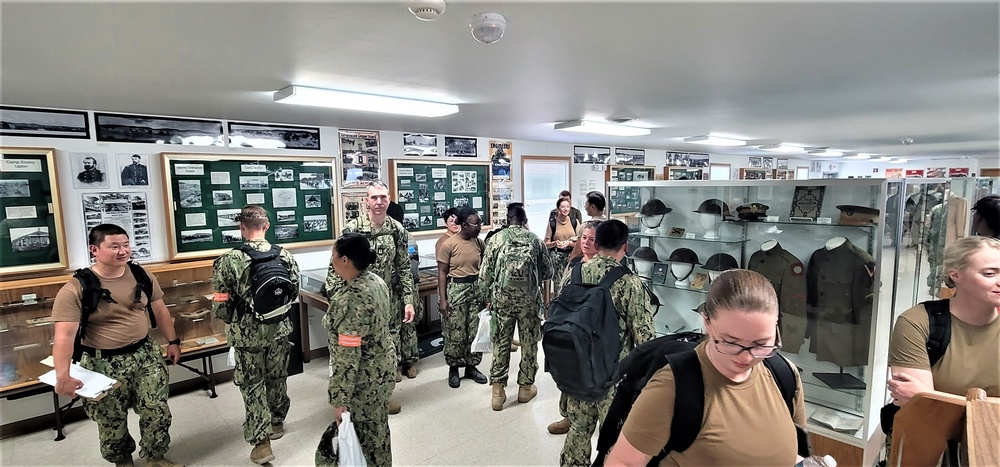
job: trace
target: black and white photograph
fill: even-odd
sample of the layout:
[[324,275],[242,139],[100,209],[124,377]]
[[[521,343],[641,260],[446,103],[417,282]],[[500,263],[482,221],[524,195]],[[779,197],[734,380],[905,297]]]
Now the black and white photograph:
[[438,152],[437,141],[437,136],[435,135],[403,133],[403,156],[437,156]]
[[241,209],[221,209],[216,211],[216,219],[218,227],[237,227],[239,224],[236,219],[241,211]]
[[29,183],[27,179],[10,179],[6,180],[0,180],[0,198],[9,198],[30,197],[31,195]]
[[320,132],[318,127],[304,127],[280,125],[272,125],[249,123],[240,123],[228,122],[229,134],[229,147],[237,147],[273,149],[295,149],[320,150]]
[[306,208],[320,208],[322,205],[322,200],[320,195],[314,194],[306,194],[304,204]]
[[611,151],[609,147],[574,146],[574,163],[587,164],[609,164],[611,159]]
[[402,224],[406,230],[411,230],[415,229],[419,227],[419,215],[414,213],[405,213]]
[[709,154],[697,153],[689,153],[689,162],[688,166],[695,168],[709,168],[710,165]]
[[420,226],[423,227],[431,226],[433,222],[433,220],[431,216],[427,215],[424,215],[420,217]]
[[315,173],[312,172],[308,173],[299,173],[299,188],[302,190],[311,190],[322,189],[327,190],[331,188],[331,180],[323,173]]
[[232,205],[234,201],[233,196],[232,190],[213,190],[212,193],[213,201],[213,205]]
[[418,201],[422,203],[430,201],[430,196],[428,184],[424,183],[420,183],[422,184],[418,184]]
[[762,168],[767,169],[769,170],[773,168],[773,164],[774,158],[772,157],[762,157],[762,161],[763,165]]
[[[102,193],[82,193],[81,198],[84,209],[85,232],[94,226],[104,223],[119,225],[127,232],[131,240],[132,248],[131,259],[150,259],[152,250],[149,237],[149,221],[147,207],[146,192],[104,192]],[[86,234],[80,238],[86,243]]]
[[373,181],[379,179],[380,165],[379,132],[375,131],[345,130],[339,130],[340,146],[342,161],[342,188],[359,187],[365,187]]
[[466,207],[470,205],[469,201],[469,197],[465,196],[458,196],[453,199],[453,207],[459,208]]
[[298,229],[298,225],[277,225],[274,229],[276,239],[281,240],[286,240],[297,239],[299,236]]
[[133,211],[142,212],[144,215],[147,208],[146,203],[145,194],[133,194],[131,200],[131,207]]
[[179,206],[182,208],[187,208],[202,207],[202,193],[200,180],[178,180],[179,202]]
[[271,190],[272,196],[272,204],[274,208],[292,208],[297,207],[297,190],[294,188],[275,188]]
[[477,138],[447,137],[444,138],[445,144],[445,157],[469,157],[474,158],[478,156],[477,143]]
[[239,230],[229,230],[221,232],[222,239],[222,243],[227,244],[242,243],[243,241],[241,233]]
[[294,182],[294,176],[293,169],[289,168],[278,168],[274,173],[274,180],[278,182]]
[[633,181],[648,181],[648,173],[643,171],[636,171],[632,173],[633,177]]
[[434,179],[433,183],[434,189],[435,192],[442,193],[446,190],[447,185],[446,184],[446,180],[442,179]]
[[776,168],[779,169],[788,169],[788,159],[777,158],[776,163]]
[[133,186],[146,187],[150,184],[149,178],[148,159],[148,155],[135,153],[118,153],[117,158],[118,164],[117,171],[120,175],[120,185],[123,187]]
[[423,173],[419,173],[421,174],[415,174],[415,181],[418,182],[426,182],[427,180],[427,174]]
[[89,121],[87,112],[49,109],[39,109],[5,106],[0,106],[0,135],[9,136],[49,137],[90,139]]
[[10,228],[11,249],[16,253],[44,250],[49,248],[52,240],[49,235],[48,227],[44,226],[34,227]]
[[194,243],[213,242],[213,233],[211,229],[199,229],[197,230],[180,231],[180,237],[181,243],[187,244]]
[[615,160],[614,164],[623,165],[645,165],[645,150],[641,149],[619,148],[615,148]]
[[478,179],[476,171],[468,171],[454,170],[451,174],[451,193],[476,193],[478,190]]
[[303,228],[304,232],[321,232],[328,231],[328,218],[324,215],[315,215],[313,216],[304,216],[303,221]]
[[221,121],[114,114],[94,113],[97,141],[209,146],[223,146],[223,127]]
[[749,157],[749,167],[752,168],[762,168],[763,166],[763,158],[758,156],[753,156]]
[[251,205],[251,204],[256,205],[261,205],[265,204],[266,198],[264,193],[246,193],[245,196],[246,200],[246,204]]
[[414,202],[415,198],[414,197],[414,190],[399,190],[397,200],[398,203],[409,203]]
[[239,176],[239,186],[241,190],[265,190],[269,188],[269,181],[267,176]]
[[106,160],[107,158],[105,153],[70,153],[70,158],[72,166],[72,172],[76,173],[74,180],[74,188],[109,188],[109,177],[107,173],[108,168]]
[[296,213],[294,210],[288,210],[284,211],[277,211],[275,215],[276,215],[276,223],[283,223],[294,222]]
[[433,214],[435,218],[439,218],[450,207],[447,202],[439,202],[433,202]]

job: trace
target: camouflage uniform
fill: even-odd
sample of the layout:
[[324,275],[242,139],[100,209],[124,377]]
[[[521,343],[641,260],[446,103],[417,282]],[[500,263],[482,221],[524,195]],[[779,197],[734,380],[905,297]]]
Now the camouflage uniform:
[[[359,233],[365,235],[376,254],[376,262],[369,266],[367,270],[381,278],[385,284],[392,284],[394,276],[398,278],[399,290],[390,290],[391,309],[393,311],[389,325],[389,334],[391,338],[397,364],[414,350],[412,346],[407,350],[402,350],[400,335],[405,304],[410,303],[416,307],[417,299],[413,279],[410,273],[411,265],[407,250],[408,242],[408,233],[399,222],[387,216],[381,228],[376,229],[366,214],[348,221],[342,233]],[[329,267],[325,285],[331,295],[344,285],[344,281]],[[413,343],[416,341],[414,328],[413,333]]]
[[482,297],[477,282],[465,283],[451,282],[450,277],[446,291],[448,305],[450,309],[449,316],[443,320],[444,352],[447,366],[476,366],[482,362],[482,352],[471,352],[471,344],[478,331],[479,319],[478,315],[482,308]]
[[[610,291],[617,311],[622,347],[619,358],[624,358],[634,347],[655,338],[655,331],[652,319],[653,308],[647,292],[637,275],[627,274],[612,285]],[[566,411],[571,425],[560,456],[560,465],[564,466],[591,465],[591,439],[598,422],[606,416],[608,408],[614,396],[612,389],[604,400],[596,402],[583,401],[566,395]],[[599,254],[582,266],[582,279],[584,283],[598,284],[608,270],[621,264],[613,258]],[[569,283],[570,273],[563,275],[560,285],[561,287]]]
[[[240,313],[234,301],[237,296],[245,300],[249,299],[250,280],[248,276],[250,261],[249,256],[237,250],[232,250],[219,257],[214,264],[213,291],[229,295],[226,301],[213,300],[213,315],[229,325],[227,335],[229,345],[235,349],[234,384],[240,388],[244,400],[246,417],[243,427],[245,441],[254,445],[269,439],[271,425],[283,422],[289,409],[290,400],[287,394],[287,365],[291,344],[287,338],[292,331],[290,319],[286,318],[276,324],[264,324],[257,321],[251,313]],[[292,280],[297,290],[299,282],[299,268],[292,255],[287,249],[282,249],[280,257],[287,266]],[[260,251],[269,251],[272,245],[265,240],[249,240],[245,242]]]
[[[394,337],[394,342],[399,353],[398,362],[405,365],[415,364],[419,359],[419,350],[416,329],[416,323],[423,319],[423,300],[418,298],[413,302],[414,314],[413,320],[409,323],[402,322],[405,314],[405,304],[403,300],[398,300],[395,306],[399,309],[394,318],[398,323],[391,324],[390,329],[398,328],[399,332]],[[418,295],[417,291],[419,258],[418,254],[414,253],[409,256],[410,262],[410,276],[414,286],[414,294]],[[403,297],[404,293],[400,278],[403,274],[393,276],[390,286],[391,297]],[[416,252],[416,244],[411,233],[407,233],[408,241],[408,247],[413,246]]]
[[[522,225],[511,225],[498,233],[486,247],[480,272],[479,283],[483,295],[491,305],[494,332],[492,338],[494,349],[493,361],[490,372],[490,384],[507,385],[510,360],[510,349],[516,323],[520,333],[520,341],[524,344],[518,376],[518,385],[533,384],[538,367],[537,358],[537,344],[541,337],[541,324],[538,312],[541,302],[540,283],[552,277],[552,267],[544,244],[536,235]],[[518,282],[506,268],[523,261],[534,266],[534,276]],[[511,252],[517,250],[515,245],[531,245],[530,258],[513,258]]]
[[388,334],[392,311],[390,304],[388,288],[383,280],[374,273],[363,271],[358,277],[334,290],[329,299],[329,307],[322,322],[329,334],[330,374],[328,393],[330,405],[334,407],[346,406],[356,429],[362,449],[369,465],[388,466],[392,464],[388,415],[389,397],[395,385],[396,354]]

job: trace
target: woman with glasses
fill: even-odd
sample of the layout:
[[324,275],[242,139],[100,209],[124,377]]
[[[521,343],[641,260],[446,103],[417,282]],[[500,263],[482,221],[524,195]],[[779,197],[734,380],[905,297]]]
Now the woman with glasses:
[[[693,444],[683,452],[669,452],[660,466],[707,465],[792,465],[796,464],[798,447],[795,424],[805,426],[806,416],[800,379],[796,376],[795,409],[791,416],[778,387],[766,366],[759,363],[777,353],[781,346],[777,328],[778,304],[774,288],[768,279],[756,272],[736,269],[724,272],[710,287],[703,317],[707,339],[695,348],[704,378],[704,409],[703,424]],[[618,438],[606,461],[607,466],[645,466],[666,444],[670,438],[676,389],[671,368],[667,366],[655,373],[636,400]]]

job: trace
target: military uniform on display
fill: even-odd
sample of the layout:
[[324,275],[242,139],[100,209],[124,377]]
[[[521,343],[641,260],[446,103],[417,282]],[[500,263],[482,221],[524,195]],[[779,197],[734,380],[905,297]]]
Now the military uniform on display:
[[389,324],[395,309],[391,308],[387,285],[377,274],[363,270],[354,280],[345,283],[341,278],[342,286],[331,290],[328,309],[321,322],[329,335],[329,404],[334,407],[347,407],[356,430],[362,450],[369,465],[387,467],[392,465],[388,408],[390,396],[395,385],[396,353],[389,335]]
[[[283,422],[289,410],[290,400],[287,394],[287,366],[291,345],[288,337],[292,330],[291,321],[287,316],[279,322],[272,324],[261,323],[250,312],[241,312],[236,305],[237,301],[246,301],[251,297],[249,272],[251,261],[248,255],[238,250],[231,250],[215,260],[213,278],[213,315],[228,324],[227,338],[230,346],[235,349],[234,355],[235,363],[233,378],[234,384],[240,388],[244,400],[246,416],[243,426],[245,441],[254,445],[282,436]],[[281,249],[280,258],[288,269],[290,278],[298,290],[299,284],[299,268],[291,253],[286,249]],[[271,250],[271,245],[267,240],[246,240],[257,251],[265,252]]]
[[841,367],[865,366],[868,361],[869,337],[872,318],[873,288],[876,263],[870,254],[854,245],[848,239],[843,239],[843,243],[831,249],[821,247],[812,254],[807,271],[807,303],[810,308],[813,332],[807,334],[810,339],[810,351],[816,354],[818,360],[832,362]]
[[757,272],[768,278],[774,287],[778,298],[779,310],[779,322],[782,346],[788,352],[797,353],[804,342],[807,324],[806,299],[806,270],[802,262],[776,242],[772,248],[765,250],[761,249],[753,254],[747,264],[747,269]]
[[[610,286],[610,293],[618,315],[619,334],[623,346],[618,359],[624,358],[634,347],[655,338],[655,330],[652,319],[653,309],[647,290],[637,275],[627,274]],[[560,455],[560,466],[591,465],[592,436],[599,421],[604,419],[614,395],[613,388],[603,400],[596,402],[588,402],[566,395],[566,413],[570,423],[570,429]],[[608,270],[621,265],[614,258],[599,254],[582,266],[582,282],[598,284]],[[569,283],[570,274],[566,273],[561,280],[562,285]]]

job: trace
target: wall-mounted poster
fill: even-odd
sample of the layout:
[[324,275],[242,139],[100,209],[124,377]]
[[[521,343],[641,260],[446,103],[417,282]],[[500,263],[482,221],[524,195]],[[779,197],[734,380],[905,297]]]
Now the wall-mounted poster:
[[788,169],[788,159],[777,158],[776,163],[776,169]]
[[615,148],[615,153],[614,164],[621,165],[645,165],[645,150],[641,149]]
[[95,113],[96,132],[98,141],[208,146],[224,146],[222,121],[115,114]]
[[512,141],[504,141],[490,140],[489,143],[492,175],[493,179],[511,179],[512,147]]
[[474,158],[478,156],[477,142],[477,138],[446,137],[444,138],[445,144],[445,157],[469,157]]
[[664,175],[666,180],[699,180],[703,179],[705,170],[701,168],[682,166],[673,167],[673,166],[664,167]]
[[371,182],[380,178],[380,163],[379,132],[375,131],[347,130],[339,130],[342,170],[342,188],[367,187]]
[[923,178],[924,176],[924,170],[922,169],[906,169],[905,172],[905,177],[908,178]]
[[72,170],[75,175],[73,183],[75,188],[109,188],[109,168],[107,162],[107,155],[104,153],[70,153],[70,157]]
[[904,178],[904,169],[900,168],[885,168],[885,174],[886,178]]
[[943,167],[937,168],[927,168],[925,174],[927,178],[943,178],[947,177],[947,168]]
[[320,131],[318,127],[306,127],[282,125],[276,125],[253,123],[232,122],[228,124],[229,136],[229,147],[238,148],[242,147],[272,149],[294,149],[317,150],[321,149],[320,142]]
[[574,147],[574,163],[587,164],[609,164],[611,159],[611,151],[609,147],[575,146]]
[[763,158],[758,156],[752,156],[748,158],[749,167],[752,168],[763,168]]
[[403,133],[403,156],[438,156],[437,137],[438,136],[434,135]]
[[740,169],[739,179],[744,180],[764,180],[772,177],[769,177],[771,170],[764,169],[744,168]]
[[119,153],[117,156],[117,171],[120,176],[119,181],[121,187],[128,187],[132,186],[141,187],[149,187],[149,179],[148,155],[135,153]]
[[89,139],[90,135],[89,121],[87,112],[47,109],[0,106],[0,135],[11,136],[72,138]]
[[970,172],[968,166],[963,168],[950,168],[948,171],[948,176],[953,178],[958,177],[969,177]]
[[58,183],[54,161],[54,150],[38,148],[12,148],[0,147],[0,275],[66,269],[68,264]]
[[[112,224],[120,226],[128,233],[132,249],[131,258],[137,260],[149,259],[152,255],[152,251],[146,194],[142,192],[100,192],[82,194],[82,199],[85,227],[87,234],[94,227],[101,224]],[[197,213],[186,220],[192,224],[205,226],[205,213]],[[87,235],[83,235],[84,249],[87,245]]]
[[[490,228],[494,213],[491,198],[493,183],[490,176],[491,163],[484,161],[419,162],[413,159],[392,159],[389,166],[389,180],[390,190],[404,211],[404,227],[413,233],[420,232],[441,232],[444,227],[443,221],[438,222],[442,213],[448,208],[469,206],[476,209],[482,218],[484,230]],[[366,209],[361,205],[360,210]]]
[[772,157],[763,157],[762,160],[763,166],[761,167],[766,170],[770,170],[774,168],[774,158]]
[[[641,187],[615,187],[610,190],[609,211],[617,215],[625,213],[635,213],[639,211],[641,204]],[[655,166],[638,166],[610,165],[605,170],[605,181],[652,181],[655,177]]]
[[709,155],[702,153],[674,152],[666,152],[666,166],[685,167],[692,167],[709,168]]

